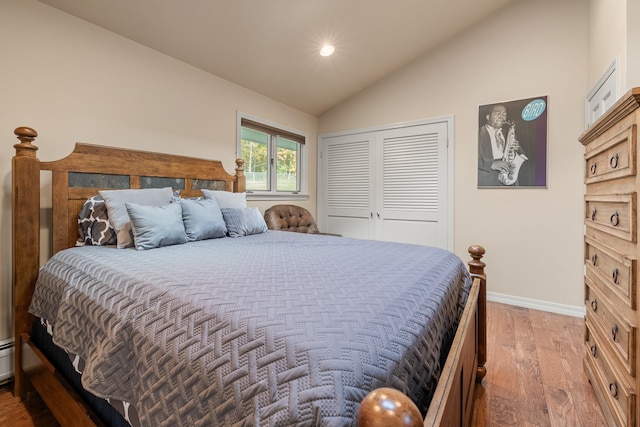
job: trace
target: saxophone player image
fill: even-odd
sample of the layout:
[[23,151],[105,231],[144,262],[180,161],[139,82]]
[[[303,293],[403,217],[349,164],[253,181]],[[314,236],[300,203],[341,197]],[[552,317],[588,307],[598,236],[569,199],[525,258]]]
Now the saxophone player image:
[[520,144],[516,135],[516,123],[508,120],[508,115],[506,106],[502,104],[496,104],[488,108],[485,117],[485,123],[480,127],[478,141],[478,187],[519,186],[519,175],[521,166],[529,160]]

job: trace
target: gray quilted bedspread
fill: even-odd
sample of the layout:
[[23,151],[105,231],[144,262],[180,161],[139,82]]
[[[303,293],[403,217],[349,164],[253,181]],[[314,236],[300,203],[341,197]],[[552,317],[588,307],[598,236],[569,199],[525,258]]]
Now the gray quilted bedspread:
[[428,406],[450,341],[472,282],[461,259],[443,250],[421,246],[284,232],[270,232],[254,236],[216,239],[144,251],[93,246],[68,249],[53,256],[41,270],[30,312],[52,323],[54,342],[69,352],[80,355],[86,363],[81,383],[97,396],[132,402],[144,426],[355,426],[359,402],[372,389],[386,385],[406,392],[423,410]]

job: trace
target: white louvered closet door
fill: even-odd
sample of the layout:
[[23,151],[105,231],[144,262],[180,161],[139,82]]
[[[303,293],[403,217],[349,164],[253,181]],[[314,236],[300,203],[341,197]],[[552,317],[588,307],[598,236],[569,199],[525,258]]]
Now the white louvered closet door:
[[447,123],[441,122],[432,124],[381,131],[376,134],[376,213],[376,238],[382,240],[431,245],[447,248]]
[[325,200],[321,203],[326,213],[326,228],[328,232],[341,234],[348,237],[375,239],[375,224],[371,221],[374,204],[374,188],[371,184],[371,178],[373,174],[375,133],[364,134],[347,135],[325,140],[324,149],[322,156],[324,168],[324,178]]
[[320,142],[319,213],[321,229],[348,237],[363,238],[421,244],[449,248],[449,204],[447,198],[449,194],[448,155],[447,141],[449,121],[440,121],[432,123],[408,126],[357,134],[322,137]]

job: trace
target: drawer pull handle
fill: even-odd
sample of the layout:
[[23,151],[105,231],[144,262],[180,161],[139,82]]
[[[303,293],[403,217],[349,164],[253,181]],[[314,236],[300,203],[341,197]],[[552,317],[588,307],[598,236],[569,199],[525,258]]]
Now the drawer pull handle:
[[591,213],[591,220],[594,221],[595,221],[596,217],[597,210],[598,209],[594,208]]
[[597,164],[595,163],[593,163],[590,168],[591,174],[594,175],[596,174]]
[[619,224],[619,214],[620,213],[616,212],[610,217],[610,221],[613,226],[618,226]]
[[618,399],[618,386],[617,382],[614,382],[609,384],[609,389],[610,393],[613,398]]
[[612,279],[614,284],[618,284],[619,272],[618,268],[615,268],[612,273]]
[[591,258],[591,261],[594,266],[596,266],[598,258],[598,257],[597,253],[594,253]]
[[597,347],[596,345],[592,345],[590,348],[591,353],[594,358],[597,357]]
[[597,305],[598,305],[596,300],[594,300],[596,299],[592,300],[590,305],[591,305],[592,310],[595,312],[597,312]]
[[618,161],[619,157],[617,153],[611,157],[611,158],[609,163],[611,167],[612,168],[614,169],[618,167]]
[[611,332],[612,340],[615,342],[617,342],[617,338],[619,330],[618,326],[616,325],[615,324],[612,328]]

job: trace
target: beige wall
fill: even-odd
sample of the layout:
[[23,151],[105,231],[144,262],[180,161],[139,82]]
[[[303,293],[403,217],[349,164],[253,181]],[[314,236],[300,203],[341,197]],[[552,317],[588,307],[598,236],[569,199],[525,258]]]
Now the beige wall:
[[[0,55],[2,59],[2,77],[0,81],[0,139],[5,142],[0,146],[0,173],[2,178],[0,220],[0,340],[12,335],[10,322],[11,248],[11,160],[15,138],[12,131],[19,126],[31,126],[40,134],[36,141],[39,157],[44,160],[53,160],[67,155],[77,141],[220,159],[231,173],[234,167],[236,132],[236,112],[240,111],[305,132],[309,139],[308,160],[310,200],[297,202],[315,211],[317,118],[291,108],[199,70],[32,0],[1,0],[0,5]],[[43,232],[43,243],[48,246],[48,230]],[[43,184],[50,190],[50,180],[43,176]],[[272,203],[252,204],[263,209]]]
[[594,85],[613,61],[618,59],[618,88],[620,97],[629,89],[640,86],[640,28],[637,24],[637,19],[640,14],[640,2],[636,0],[590,0],[589,5],[588,82],[590,87]]
[[627,67],[626,86],[625,91],[635,87],[640,87],[640,25],[638,25],[638,17],[640,17],[640,1],[636,0],[627,0],[626,22],[627,34]]
[[624,93],[626,85],[627,50],[626,35],[627,31],[626,8],[627,0],[589,0],[588,65],[588,87],[591,88],[598,80],[613,61],[618,59],[619,77],[619,85],[618,90],[620,94]]
[[[491,292],[578,308],[582,305],[583,286],[582,205],[582,147],[576,139],[584,127],[583,103],[587,88],[587,48],[588,2],[580,0],[520,0],[449,42],[320,117],[319,134],[453,114],[455,122],[455,142],[454,251],[467,260],[467,246],[477,243],[485,246],[489,278],[487,289]],[[477,189],[478,105],[548,95],[548,189]]]

